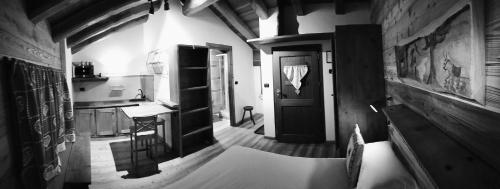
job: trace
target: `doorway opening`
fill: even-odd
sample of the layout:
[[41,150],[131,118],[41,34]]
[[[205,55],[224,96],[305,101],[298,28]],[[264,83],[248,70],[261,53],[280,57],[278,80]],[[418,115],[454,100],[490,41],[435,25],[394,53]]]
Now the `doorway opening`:
[[236,125],[234,109],[234,99],[233,76],[232,53],[232,47],[218,44],[207,43],[207,47],[209,48],[210,76],[212,108],[214,132],[229,126],[233,126]]

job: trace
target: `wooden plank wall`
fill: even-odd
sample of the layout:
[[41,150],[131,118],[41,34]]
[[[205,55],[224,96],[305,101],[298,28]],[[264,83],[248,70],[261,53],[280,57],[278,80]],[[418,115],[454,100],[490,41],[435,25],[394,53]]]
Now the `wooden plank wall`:
[[0,56],[7,56],[30,61],[42,65],[60,69],[62,67],[60,57],[59,43],[54,43],[50,34],[48,24],[44,21],[34,25],[28,18],[22,3],[24,1],[12,0],[1,0],[0,13],[1,17],[0,18]]
[[[6,56],[26,60],[41,65],[60,69],[62,68],[60,54],[59,43],[52,42],[49,31],[47,22],[41,22],[36,25],[31,22],[27,17],[22,1],[16,0],[0,0],[0,58]],[[8,126],[6,118],[6,114],[9,110],[4,99],[6,90],[2,80],[0,87],[0,162],[0,184],[1,188],[17,188],[14,168],[12,163],[13,159],[12,155],[13,151],[8,133]]]
[[485,0],[485,6],[486,64],[486,102],[484,106],[472,103],[449,95],[439,94],[403,84],[398,78],[394,50],[395,45],[417,33],[423,28],[439,17],[461,0],[429,0],[425,1],[411,0],[372,0],[372,9],[371,22],[382,25],[383,37],[383,53],[387,94],[393,96],[395,100],[405,104],[431,121],[478,155],[500,171],[500,160],[495,152],[500,141],[500,126],[499,128],[500,118],[500,0]]
[[[13,162],[14,161],[12,155],[13,151],[11,145],[10,139],[8,135],[9,131],[7,128],[8,125],[6,113],[7,115],[7,104],[5,98],[5,82],[0,81],[0,162],[1,160],[0,167],[0,186],[10,189],[11,188],[16,188],[16,180]],[[0,74],[2,74],[4,70],[0,70],[2,71]],[[0,64],[0,69],[3,68]],[[4,78],[2,75],[0,79]]]
[[486,99],[486,105],[493,107],[500,108],[500,1],[496,0],[486,0],[485,4],[486,8],[486,15],[485,13],[486,21],[486,31],[485,29],[486,37]]

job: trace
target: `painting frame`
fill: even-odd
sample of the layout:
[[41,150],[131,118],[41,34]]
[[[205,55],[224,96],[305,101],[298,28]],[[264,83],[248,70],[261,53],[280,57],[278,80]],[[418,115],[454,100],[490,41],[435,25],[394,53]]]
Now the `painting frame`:
[[[417,87],[436,92],[442,94],[449,95],[473,101],[482,105],[485,105],[486,75],[486,64],[485,39],[484,32],[485,28],[484,13],[484,0],[459,0],[452,8],[448,10],[440,17],[421,29],[415,34],[399,41],[394,48],[396,60],[397,75],[401,82]],[[456,66],[452,63],[448,64],[444,59],[448,59],[448,51],[443,50],[444,46],[438,43],[448,43],[447,48],[451,51],[458,51],[456,43],[461,45],[460,53],[454,52],[457,55],[466,55],[464,59],[463,57],[453,59],[462,62]],[[439,37],[451,35],[447,33],[452,33],[465,35],[466,39],[455,37],[454,41],[451,39],[438,41],[427,53],[421,49],[428,50],[421,44],[426,43],[425,47],[427,48],[430,41],[434,41],[439,40]],[[462,23],[464,19],[467,19],[467,27],[456,28],[452,27],[454,19],[463,19],[456,22]],[[416,66],[427,67],[427,73],[416,73]],[[416,49],[420,50],[417,56],[412,55]],[[425,64],[418,62],[431,62]],[[420,64],[413,64],[416,62]]]

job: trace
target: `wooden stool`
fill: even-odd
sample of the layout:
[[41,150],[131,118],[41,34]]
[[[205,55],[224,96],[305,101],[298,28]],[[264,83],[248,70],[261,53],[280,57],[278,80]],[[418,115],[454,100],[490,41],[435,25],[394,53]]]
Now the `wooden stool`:
[[163,138],[162,143],[163,141],[164,155],[168,154],[167,153],[167,148],[166,135],[166,131],[165,126],[166,128],[165,121],[165,120],[161,118],[157,118],[157,122],[156,124],[157,126],[161,126],[162,130]]
[[255,121],[254,121],[252,112],[253,108],[253,106],[244,106],[244,112],[242,118],[240,122],[240,124],[244,124],[243,123],[245,116],[245,114],[248,110],[250,114],[250,118],[254,125],[255,125]]

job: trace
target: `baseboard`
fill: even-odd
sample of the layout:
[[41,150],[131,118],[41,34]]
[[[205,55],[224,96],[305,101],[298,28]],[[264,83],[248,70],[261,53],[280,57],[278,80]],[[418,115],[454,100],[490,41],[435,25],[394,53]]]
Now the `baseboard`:
[[275,137],[265,136],[264,137],[264,138],[269,139],[275,140]]

